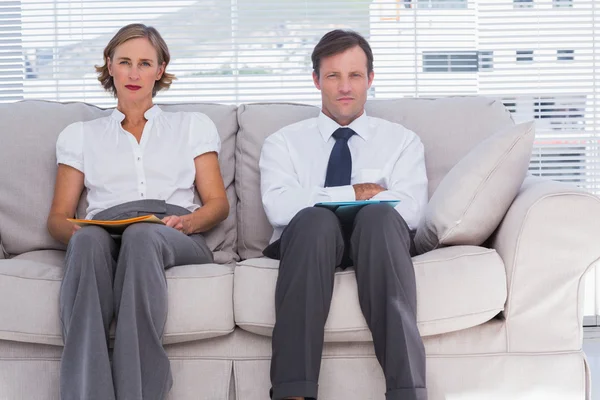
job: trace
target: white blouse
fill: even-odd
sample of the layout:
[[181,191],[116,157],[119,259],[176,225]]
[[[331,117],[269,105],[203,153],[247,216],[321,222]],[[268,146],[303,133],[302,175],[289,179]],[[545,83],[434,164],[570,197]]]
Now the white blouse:
[[66,127],[59,136],[56,147],[57,163],[70,166],[85,174],[85,185],[88,190],[87,198],[89,205],[86,211],[86,219],[90,219],[100,211],[126,202],[143,199],[158,199],[193,211],[200,206],[193,203],[194,195],[195,168],[194,159],[201,154],[220,151],[220,139],[215,125],[206,115],[196,112],[165,112],[155,105],[143,114],[147,120],[139,145],[132,134],[124,130],[121,124],[125,117],[123,113],[115,109],[110,116],[84,122],[76,122]]

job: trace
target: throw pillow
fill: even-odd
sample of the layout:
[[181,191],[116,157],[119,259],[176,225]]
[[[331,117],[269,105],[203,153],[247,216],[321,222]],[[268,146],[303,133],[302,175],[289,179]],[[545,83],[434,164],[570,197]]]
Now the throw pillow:
[[443,179],[429,201],[415,237],[415,245],[419,254],[447,245],[480,245],[492,234],[499,224],[519,190],[527,173],[535,135],[534,122],[529,122],[510,127],[496,133],[479,144],[454,166]]

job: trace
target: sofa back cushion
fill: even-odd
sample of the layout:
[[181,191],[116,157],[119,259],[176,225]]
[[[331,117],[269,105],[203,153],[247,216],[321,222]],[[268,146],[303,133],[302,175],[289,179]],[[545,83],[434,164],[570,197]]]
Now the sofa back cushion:
[[267,245],[273,230],[267,219],[262,203],[260,189],[260,176],[258,163],[263,142],[271,134],[289,124],[316,116],[320,113],[318,107],[303,105],[275,103],[266,103],[263,104],[240,105],[238,109],[238,122],[240,126],[237,137],[236,152],[236,190],[238,194],[238,253],[242,259],[256,258],[262,255],[262,251]]
[[65,127],[74,122],[91,120],[109,115],[110,111],[101,109],[82,103],[70,103],[64,104],[42,101],[23,101],[15,103],[0,105],[0,120],[2,124],[0,131],[0,237],[6,252],[14,255],[33,250],[50,249],[63,249],[65,246],[51,238],[46,228],[46,221],[53,196],[56,168],[55,146],[58,135]]
[[[417,133],[424,144],[430,197],[448,171],[477,144],[500,129],[514,124],[510,115],[501,102],[481,97],[452,97],[436,99],[416,99],[374,100],[367,102],[366,110],[368,115],[385,119],[401,124]],[[272,229],[263,210],[260,192],[260,180],[258,163],[262,144],[267,137],[286,125],[308,118],[318,116],[319,107],[293,104],[269,103],[243,105],[238,108],[238,117],[239,129],[236,148],[236,188],[238,196],[238,253],[243,260],[261,256],[272,234]]]
[[[77,121],[86,121],[109,115],[113,110],[105,110],[83,103],[62,103],[39,101],[22,101],[22,102],[0,105],[0,118],[2,125],[0,132],[0,180],[2,187],[0,194],[0,238],[6,251],[14,255],[30,251],[45,249],[64,249],[64,245],[51,238],[46,229],[46,222],[53,195],[56,169],[55,146],[58,135],[68,125]],[[202,104],[160,105],[164,111],[199,111],[209,116],[216,125],[221,136],[222,146],[220,157],[221,169],[231,207],[229,218],[207,234],[207,242],[215,254],[215,262],[230,262],[238,258],[235,250],[237,233],[235,228],[236,214],[236,195],[233,183],[234,177],[235,133],[237,132],[236,107],[216,104]],[[86,206],[85,196],[81,198],[77,215],[82,216]]]

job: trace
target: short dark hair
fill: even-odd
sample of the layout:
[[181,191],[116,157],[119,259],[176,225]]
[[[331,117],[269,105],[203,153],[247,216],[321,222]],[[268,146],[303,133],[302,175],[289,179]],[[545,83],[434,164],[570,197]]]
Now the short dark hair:
[[367,58],[367,68],[369,75],[373,70],[373,54],[370,46],[366,39],[357,32],[350,30],[346,30],[336,29],[325,34],[320,40],[314,49],[311,57],[314,71],[319,78],[320,74],[320,69],[321,59],[341,53],[358,45],[363,50]]

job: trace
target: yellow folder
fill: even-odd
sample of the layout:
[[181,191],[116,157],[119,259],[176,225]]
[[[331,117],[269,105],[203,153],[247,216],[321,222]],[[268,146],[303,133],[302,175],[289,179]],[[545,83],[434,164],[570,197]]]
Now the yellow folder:
[[115,234],[119,234],[123,232],[127,227],[133,224],[142,222],[147,223],[155,223],[165,225],[163,221],[154,215],[147,215],[138,217],[120,220],[112,220],[108,221],[98,220],[72,219],[66,219],[71,222],[77,225],[82,227],[87,226],[99,226],[105,229],[110,233]]

